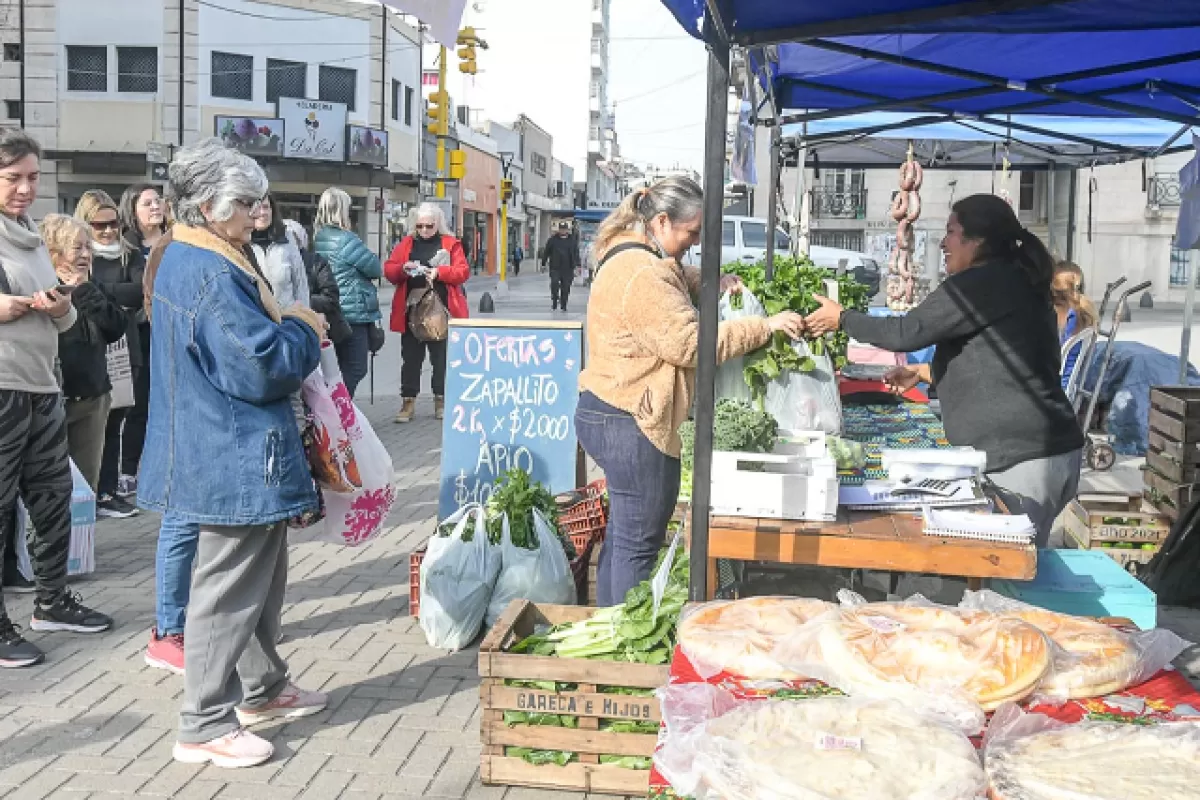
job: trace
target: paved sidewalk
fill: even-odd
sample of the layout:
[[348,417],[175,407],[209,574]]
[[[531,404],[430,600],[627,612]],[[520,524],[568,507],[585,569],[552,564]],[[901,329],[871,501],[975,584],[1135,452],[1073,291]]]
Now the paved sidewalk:
[[[408,610],[408,553],[429,535],[435,517],[441,434],[428,396],[419,401],[417,421],[403,427],[390,421],[397,409],[398,337],[392,336],[377,362],[376,403],[368,404],[365,382],[359,402],[393,456],[401,481],[390,530],[365,548],[351,549],[319,542],[308,531],[293,534],[282,650],[299,685],[331,693],[330,709],[312,718],[254,729],[273,740],[277,754],[268,764],[243,771],[175,764],[171,757],[182,690],[181,678],[144,665],[143,652],[154,618],[154,561],[158,516],[146,513],[127,521],[101,521],[97,528],[97,573],[74,586],[89,604],[114,616],[115,629],[97,636],[25,633],[48,653],[45,664],[26,670],[0,670],[0,796],[7,800],[33,800],[37,798],[140,797],[353,800],[418,796],[474,800],[580,798],[579,794],[485,787],[477,781],[480,752],[476,650],[450,654],[430,649]],[[547,279],[534,273],[514,281],[511,295],[497,305],[497,318],[550,318]],[[31,597],[9,594],[4,597],[13,620],[27,628],[32,606]],[[580,318],[586,305],[586,291],[579,288],[571,318]],[[480,278],[470,294],[473,314],[485,283]]]

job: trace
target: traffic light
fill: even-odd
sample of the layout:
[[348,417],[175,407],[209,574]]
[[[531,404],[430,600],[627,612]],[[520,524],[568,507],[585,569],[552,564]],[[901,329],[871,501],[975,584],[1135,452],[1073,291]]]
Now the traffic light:
[[513,188],[513,181],[510,179],[502,179],[501,184],[501,198],[503,202],[509,201],[513,196],[514,189]]
[[457,50],[457,55],[459,59],[459,71],[465,74],[473,75],[477,74],[476,53],[476,46],[481,43],[473,27],[468,26],[460,30],[456,42],[460,46]]
[[428,131],[433,135],[445,135],[444,124],[448,122],[448,95],[441,90],[430,95],[428,113],[430,120],[427,126]]
[[464,150],[454,150],[449,152],[450,158],[449,173],[448,178],[451,180],[460,180],[464,178],[466,174],[466,155]]

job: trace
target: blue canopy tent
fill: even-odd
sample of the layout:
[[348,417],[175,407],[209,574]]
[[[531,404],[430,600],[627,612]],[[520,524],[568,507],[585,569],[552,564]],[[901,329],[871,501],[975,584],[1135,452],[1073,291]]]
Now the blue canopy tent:
[[[773,126],[773,149],[780,146],[782,125],[828,121],[873,112],[905,112],[906,119],[856,129],[856,135],[945,123],[998,126],[1017,136],[1036,136],[1091,149],[1090,157],[1137,158],[1168,151],[1193,126],[1200,125],[1200,0],[838,0],[661,0],[688,33],[707,42],[709,54],[699,346],[691,558],[691,599],[706,599],[722,198],[731,53],[743,48],[749,67],[761,85],[772,114],[758,122]],[[1026,116],[1157,119],[1177,127],[1158,144],[1138,146],[1025,122]],[[782,109],[809,109],[785,116]]]

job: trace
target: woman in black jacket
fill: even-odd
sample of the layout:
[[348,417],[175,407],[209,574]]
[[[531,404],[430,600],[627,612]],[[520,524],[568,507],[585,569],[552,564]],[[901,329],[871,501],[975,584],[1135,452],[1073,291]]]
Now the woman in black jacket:
[[942,244],[949,278],[905,317],[882,318],[847,310],[827,299],[805,322],[810,334],[823,334],[840,327],[856,340],[896,352],[911,352],[936,344],[932,366],[897,367],[885,379],[898,394],[924,381],[936,385],[947,438],[953,446],[972,446],[987,454],[987,475],[1011,511],[1028,515],[1036,526],[1038,546],[1045,547],[1055,519],[1076,494],[1084,437],[1060,382],[1060,343],[1050,289],[1055,264],[1040,239],[1021,225],[1009,204],[994,195],[974,195],[954,203]]
[[353,333],[341,310],[340,291],[334,274],[328,262],[323,258],[316,256],[308,245],[308,235],[302,225],[294,220],[284,220],[284,226],[288,237],[299,250],[307,272],[310,293],[309,306],[314,311],[323,314],[329,327],[328,332],[328,339],[336,345],[348,339]]
[[67,422],[69,455],[94,491],[97,487],[112,389],[107,366],[106,348],[126,334],[126,313],[112,296],[91,280],[92,246],[90,231],[79,221],[61,214],[50,214],[41,223],[41,231],[60,283],[69,289],[78,316],[76,324],[59,335],[59,358]]
[[[113,297],[127,313],[126,340],[135,392],[135,407],[138,397],[137,387],[140,379],[148,376],[148,326],[144,325],[142,281],[145,267],[145,260],[140,249],[122,237],[122,227],[117,206],[108,194],[97,189],[83,193],[74,215],[91,228],[93,257],[92,268],[93,280]],[[127,421],[133,407],[122,406],[110,410],[106,426],[104,448],[97,487],[97,514],[121,519],[136,514],[138,509],[126,499],[134,486],[121,487],[121,475],[135,475],[141,439]],[[136,448],[132,472],[122,469],[122,448],[131,456]]]

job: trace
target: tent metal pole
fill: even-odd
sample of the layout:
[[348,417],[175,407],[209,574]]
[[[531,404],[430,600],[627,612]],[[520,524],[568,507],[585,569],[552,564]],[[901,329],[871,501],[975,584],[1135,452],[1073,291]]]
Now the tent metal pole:
[[781,154],[781,127],[777,125],[771,128],[771,139],[770,150],[771,158],[768,194],[766,256],[766,269],[765,276],[767,281],[771,281],[774,276],[776,249],[775,234],[778,218],[778,194],[780,190]]
[[1076,224],[1076,195],[1078,188],[1078,168],[1072,167],[1070,175],[1068,211],[1066,238],[1066,258],[1069,262],[1074,260],[1074,247]]
[[1191,126],[1182,126],[1179,130],[1164,142],[1160,147],[1156,149],[1150,154],[1149,158],[1157,158],[1170,148],[1174,143],[1191,129]]
[[1188,267],[1186,272],[1188,283],[1185,298],[1184,313],[1180,352],[1180,368],[1178,385],[1183,386],[1189,385],[1188,379],[1190,356],[1191,332],[1193,324],[1197,278],[1196,272],[1197,260],[1195,256],[1197,250],[1187,250]]
[[1055,214],[1055,174],[1056,166],[1055,162],[1051,161],[1046,176],[1047,209],[1046,213],[1047,221],[1047,247],[1052,255],[1056,255]]
[[710,44],[708,54],[706,127],[703,182],[704,196],[699,304],[698,359],[696,381],[692,516],[690,542],[690,599],[695,602],[708,599],[708,550],[714,415],[719,293],[729,88],[730,54],[728,46]]
[[807,124],[804,123],[798,144],[795,185],[795,193],[792,212],[794,219],[791,228],[791,254],[794,259],[807,253],[807,223],[804,216],[807,212],[807,205],[806,198],[808,194],[806,166],[808,149]]

